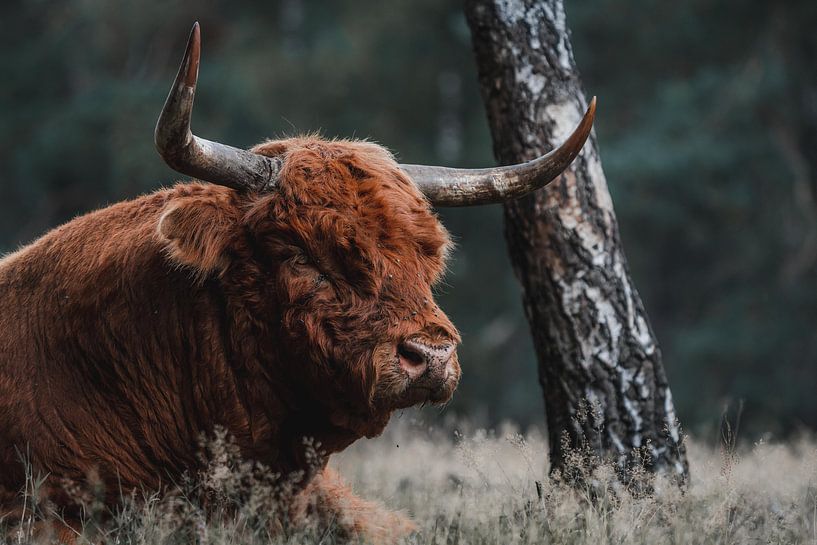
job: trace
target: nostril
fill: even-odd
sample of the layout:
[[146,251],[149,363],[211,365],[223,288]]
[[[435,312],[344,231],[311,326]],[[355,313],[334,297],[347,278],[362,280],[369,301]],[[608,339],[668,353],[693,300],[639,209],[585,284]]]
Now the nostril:
[[414,366],[426,365],[426,356],[420,347],[408,344],[409,343],[400,343],[397,348],[398,354],[401,359]]
[[424,375],[429,368],[431,361],[431,357],[426,346],[414,339],[408,339],[398,344],[397,351],[400,366],[412,380],[417,379]]
[[422,376],[429,371],[433,374],[445,378],[449,372],[448,368],[457,346],[453,343],[445,341],[441,342],[427,341],[425,339],[411,338],[400,342],[397,346],[397,353],[400,366],[412,379]]

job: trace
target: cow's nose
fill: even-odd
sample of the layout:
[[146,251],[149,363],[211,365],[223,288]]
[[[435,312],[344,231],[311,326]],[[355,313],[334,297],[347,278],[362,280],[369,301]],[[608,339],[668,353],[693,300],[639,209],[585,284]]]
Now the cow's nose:
[[398,345],[398,351],[401,367],[408,373],[411,378],[419,377],[429,369],[443,369],[453,355],[456,346],[451,342],[437,342],[435,343],[423,341],[415,338],[405,340]]

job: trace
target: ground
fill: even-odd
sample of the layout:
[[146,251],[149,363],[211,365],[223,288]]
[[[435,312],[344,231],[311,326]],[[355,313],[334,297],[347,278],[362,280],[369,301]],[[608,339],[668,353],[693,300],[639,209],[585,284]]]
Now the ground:
[[[411,515],[420,529],[404,541],[409,544],[538,543],[568,544],[637,543],[817,543],[817,442],[803,437],[785,444],[750,443],[737,449],[687,440],[692,478],[684,493],[675,486],[659,480],[647,491],[634,496],[618,485],[611,471],[596,473],[577,491],[547,476],[546,444],[541,433],[535,430],[522,435],[509,425],[493,433],[470,428],[463,424],[430,430],[406,414],[394,421],[382,438],[358,442],[331,462],[360,495]],[[119,514],[114,521],[105,523],[103,530],[109,543],[288,543],[334,543],[337,537],[334,530],[299,530],[278,524],[279,537],[270,538],[263,514],[274,511],[269,498],[281,493],[265,476],[245,463],[227,471],[224,464],[234,460],[228,443],[209,448],[209,457],[215,461],[205,482],[196,486],[212,502],[232,505],[234,514],[218,522],[204,523],[198,501],[182,495],[173,499],[150,497],[148,502]],[[24,531],[8,535],[8,543],[24,543],[31,536]],[[93,500],[86,511],[94,518]],[[86,534],[94,533],[90,522]]]

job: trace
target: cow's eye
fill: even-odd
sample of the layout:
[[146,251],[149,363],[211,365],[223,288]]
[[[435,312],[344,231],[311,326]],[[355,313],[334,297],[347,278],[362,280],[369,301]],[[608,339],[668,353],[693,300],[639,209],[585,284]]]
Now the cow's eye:
[[310,265],[309,259],[307,258],[305,254],[297,253],[290,258],[290,262],[295,265],[305,266],[306,265]]

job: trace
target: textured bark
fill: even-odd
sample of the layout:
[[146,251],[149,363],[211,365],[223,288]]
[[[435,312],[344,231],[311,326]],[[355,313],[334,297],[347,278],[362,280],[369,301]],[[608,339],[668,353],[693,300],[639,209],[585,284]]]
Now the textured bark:
[[[689,469],[659,349],[640,299],[630,278],[594,135],[572,167],[549,187],[505,205],[505,231],[513,266],[523,289],[524,308],[532,329],[544,394],[553,470],[565,467],[566,447],[587,449],[626,468],[636,457],[650,469],[686,478]],[[577,123],[586,105],[572,52],[561,0],[468,0],[466,7],[497,159],[504,165],[527,160],[559,144]]]

